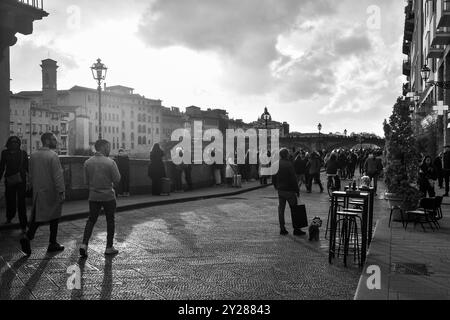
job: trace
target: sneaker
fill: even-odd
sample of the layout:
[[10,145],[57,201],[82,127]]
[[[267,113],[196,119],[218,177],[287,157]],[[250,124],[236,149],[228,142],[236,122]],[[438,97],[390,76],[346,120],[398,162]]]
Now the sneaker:
[[56,252],[60,252],[64,251],[65,247],[57,243],[52,243],[54,244],[49,244],[47,251],[48,252],[52,253]]
[[30,240],[28,238],[24,237],[23,237],[20,239],[21,249],[27,256],[31,255],[31,251]]
[[306,235],[306,232],[305,232],[301,230],[294,230],[294,235],[297,236],[302,236]]
[[119,253],[119,251],[113,247],[108,247],[110,248],[106,248],[105,253],[105,255],[115,255]]
[[281,233],[279,234],[284,236],[289,234],[289,232],[285,229],[283,229],[279,232]]
[[88,246],[84,244],[82,244],[79,249],[80,256],[83,258],[86,258],[88,256],[87,253]]

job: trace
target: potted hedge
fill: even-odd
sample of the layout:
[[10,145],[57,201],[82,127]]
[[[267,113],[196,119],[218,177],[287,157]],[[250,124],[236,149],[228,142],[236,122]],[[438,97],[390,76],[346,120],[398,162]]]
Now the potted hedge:
[[[384,198],[390,202],[391,208],[397,206],[405,211],[416,209],[421,196],[421,194],[417,187],[420,158],[411,123],[411,119],[409,109],[410,103],[399,98],[394,106],[392,114],[388,123],[385,119],[384,125],[384,129],[386,141],[385,150],[385,182],[387,190]],[[396,212],[394,216],[394,220],[400,220],[400,214]]]

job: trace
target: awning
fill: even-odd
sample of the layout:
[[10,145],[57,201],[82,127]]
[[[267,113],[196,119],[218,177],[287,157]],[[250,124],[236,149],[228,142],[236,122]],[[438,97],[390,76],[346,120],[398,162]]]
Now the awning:
[[434,85],[429,85],[429,87],[425,90],[420,99],[419,104],[422,104],[428,97],[433,90],[434,89]]

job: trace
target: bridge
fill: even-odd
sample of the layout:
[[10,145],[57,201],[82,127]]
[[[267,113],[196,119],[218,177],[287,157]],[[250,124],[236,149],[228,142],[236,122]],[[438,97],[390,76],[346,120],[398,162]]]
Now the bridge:
[[309,152],[321,150],[325,150],[327,152],[337,149],[343,148],[345,149],[360,148],[367,145],[374,145],[380,148],[384,148],[385,144],[385,139],[371,135],[364,136],[358,135],[351,136],[331,135],[314,133],[316,134],[307,134],[293,135],[281,138],[280,139],[280,146],[291,149],[294,147],[297,149],[302,149]]

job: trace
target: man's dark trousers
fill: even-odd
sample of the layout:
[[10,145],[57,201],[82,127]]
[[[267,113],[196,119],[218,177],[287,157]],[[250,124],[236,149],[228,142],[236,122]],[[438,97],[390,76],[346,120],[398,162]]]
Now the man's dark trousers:
[[104,201],[100,202],[94,201],[89,201],[89,217],[85,228],[83,240],[83,244],[87,245],[89,241],[101,210],[103,208],[106,216],[107,226],[107,249],[113,246],[114,235],[115,231],[115,219],[114,217],[116,209],[116,200],[112,200],[110,201]]
[[280,229],[285,231],[285,217],[284,215],[285,211],[286,203],[287,201],[289,205],[292,213],[294,207],[297,205],[297,197],[295,192],[285,191],[278,191],[279,199],[279,209],[278,207],[279,219]]
[[6,210],[7,221],[11,221],[16,215],[16,211],[18,208],[18,214],[20,225],[22,229],[26,229],[27,225],[26,195],[26,187],[25,183],[20,183],[14,186],[8,185],[6,182],[5,186]]

